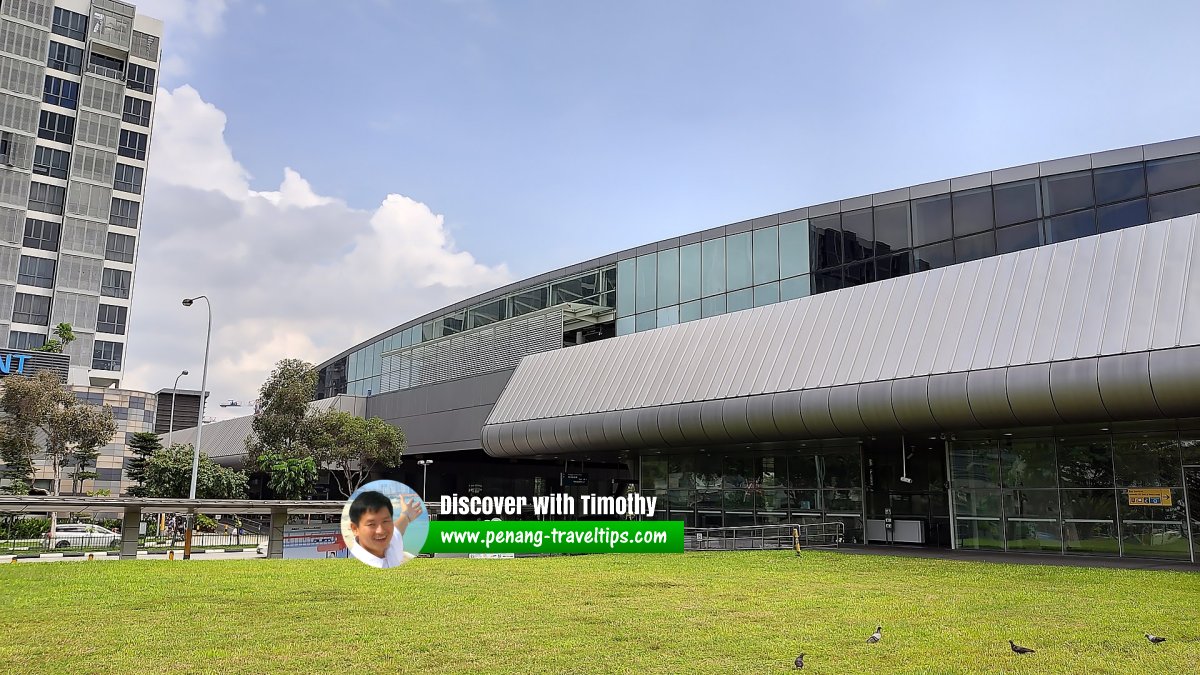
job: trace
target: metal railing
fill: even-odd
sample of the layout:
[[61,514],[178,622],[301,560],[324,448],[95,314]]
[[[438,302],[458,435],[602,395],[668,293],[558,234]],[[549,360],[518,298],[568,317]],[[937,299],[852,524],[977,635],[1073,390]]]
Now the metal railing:
[[844,541],[845,527],[842,522],[833,521],[809,524],[789,524],[711,528],[685,528],[685,551],[732,550],[777,550],[820,547],[837,548]]

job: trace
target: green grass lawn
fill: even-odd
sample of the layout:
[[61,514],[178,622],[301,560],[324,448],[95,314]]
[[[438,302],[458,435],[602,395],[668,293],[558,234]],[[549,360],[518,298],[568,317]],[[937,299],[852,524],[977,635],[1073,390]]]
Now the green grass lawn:
[[[395,570],[375,570],[353,561],[145,561],[0,565],[0,672],[566,672],[786,672],[798,651],[808,652],[806,672],[848,673],[933,672],[1137,672],[1176,673],[1200,671],[1200,574],[958,562],[807,551],[799,559],[789,552],[585,556],[496,560],[419,559]],[[1008,650],[1007,638],[1039,650],[1021,658]],[[884,625],[884,640],[875,646],[864,643],[878,622]],[[1171,639],[1155,648],[1141,636],[1146,630]]]

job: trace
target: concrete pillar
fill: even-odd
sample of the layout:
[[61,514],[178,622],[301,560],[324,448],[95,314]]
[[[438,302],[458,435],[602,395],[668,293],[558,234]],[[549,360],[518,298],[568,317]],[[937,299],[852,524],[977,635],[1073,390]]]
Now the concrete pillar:
[[138,547],[140,519],[141,513],[140,507],[125,507],[122,524],[120,556],[120,560],[136,559]]
[[285,509],[272,509],[271,514],[269,537],[267,551],[267,557],[276,559],[283,558],[283,543],[284,529],[287,518],[287,513]]

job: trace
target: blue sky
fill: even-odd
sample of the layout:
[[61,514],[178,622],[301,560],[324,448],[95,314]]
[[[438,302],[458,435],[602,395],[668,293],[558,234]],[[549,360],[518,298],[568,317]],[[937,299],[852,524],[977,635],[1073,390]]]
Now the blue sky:
[[168,385],[183,366],[199,369],[199,358],[177,348],[180,329],[196,330],[197,312],[180,314],[177,297],[208,291],[217,299],[214,398],[251,399],[273,361],[293,355],[318,362],[410,318],[509,281],[663,238],[812,204],[1013,165],[1200,134],[1200,56],[1196,44],[1200,3],[1032,2],[585,2],[320,0],[142,0],[139,11],[165,18],[164,67],[152,141],[146,211],[128,356],[132,383],[152,390]]

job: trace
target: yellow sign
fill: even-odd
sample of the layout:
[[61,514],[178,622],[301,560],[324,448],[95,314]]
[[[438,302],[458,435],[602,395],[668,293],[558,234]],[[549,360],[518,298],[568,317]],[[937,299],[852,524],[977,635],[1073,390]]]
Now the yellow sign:
[[1172,501],[1171,490],[1166,488],[1141,488],[1137,489],[1127,489],[1129,506],[1160,506],[1167,507],[1172,506]]

